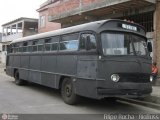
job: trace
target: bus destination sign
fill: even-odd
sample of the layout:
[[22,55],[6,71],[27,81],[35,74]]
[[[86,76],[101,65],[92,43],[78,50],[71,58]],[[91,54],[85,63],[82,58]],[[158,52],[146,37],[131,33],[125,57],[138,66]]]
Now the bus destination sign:
[[137,31],[137,27],[131,25],[123,24],[122,23],[122,28],[130,30]]

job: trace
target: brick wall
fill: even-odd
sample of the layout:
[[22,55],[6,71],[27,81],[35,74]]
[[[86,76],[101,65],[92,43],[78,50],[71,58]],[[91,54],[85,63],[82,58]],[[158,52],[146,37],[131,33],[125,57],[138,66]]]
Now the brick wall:
[[82,6],[90,4],[95,2],[99,2],[99,0],[69,0],[64,2],[63,1],[61,2],[54,3],[47,6],[43,7],[38,10],[39,14],[39,16],[41,16],[45,15],[46,17],[46,22],[45,27],[42,28],[41,29],[39,25],[38,32],[41,33],[54,30],[59,29],[61,28],[61,24],[58,23],[48,22],[48,16],[51,15],[56,15],[62,12],[67,11],[74,9],[75,9],[80,6],[80,1],[81,1]]
[[46,9],[44,10],[39,12],[39,18],[41,16],[45,16],[45,25],[42,29],[39,24],[38,28],[38,33],[41,33],[51,31],[58,29],[62,28],[61,27],[61,24],[59,23],[48,22],[48,9]]
[[99,0],[68,0],[69,1],[61,2],[58,4],[54,6],[49,9],[49,15],[56,15],[60,13],[65,11],[69,11],[73,9],[75,9],[79,7],[80,7],[80,1],[81,1],[81,5],[84,6],[94,3],[99,2]]

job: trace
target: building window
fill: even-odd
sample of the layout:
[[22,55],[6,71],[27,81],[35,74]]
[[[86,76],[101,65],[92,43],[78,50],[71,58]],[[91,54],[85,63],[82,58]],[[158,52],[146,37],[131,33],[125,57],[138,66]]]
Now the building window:
[[40,28],[41,28],[45,27],[46,17],[44,16],[40,16],[39,23]]

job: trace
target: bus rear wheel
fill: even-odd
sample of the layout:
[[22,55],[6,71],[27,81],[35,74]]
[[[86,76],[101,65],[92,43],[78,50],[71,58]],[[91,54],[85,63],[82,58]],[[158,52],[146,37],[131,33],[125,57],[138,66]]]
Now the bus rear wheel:
[[18,85],[25,85],[27,82],[19,78],[19,73],[20,72],[16,71],[14,76],[15,80],[15,84]]
[[62,82],[61,90],[61,94],[63,99],[65,103],[72,105],[77,103],[78,99],[78,97],[74,92],[73,84],[71,79],[69,78],[65,78]]

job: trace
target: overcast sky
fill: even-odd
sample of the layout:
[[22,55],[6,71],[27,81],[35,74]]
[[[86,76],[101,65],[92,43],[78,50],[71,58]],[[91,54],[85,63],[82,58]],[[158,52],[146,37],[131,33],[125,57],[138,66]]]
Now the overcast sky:
[[1,33],[2,29],[1,25],[16,19],[21,17],[38,18],[38,12],[36,11],[40,6],[40,5],[46,1],[48,0],[0,0],[0,17],[1,15],[0,20],[0,31]]

